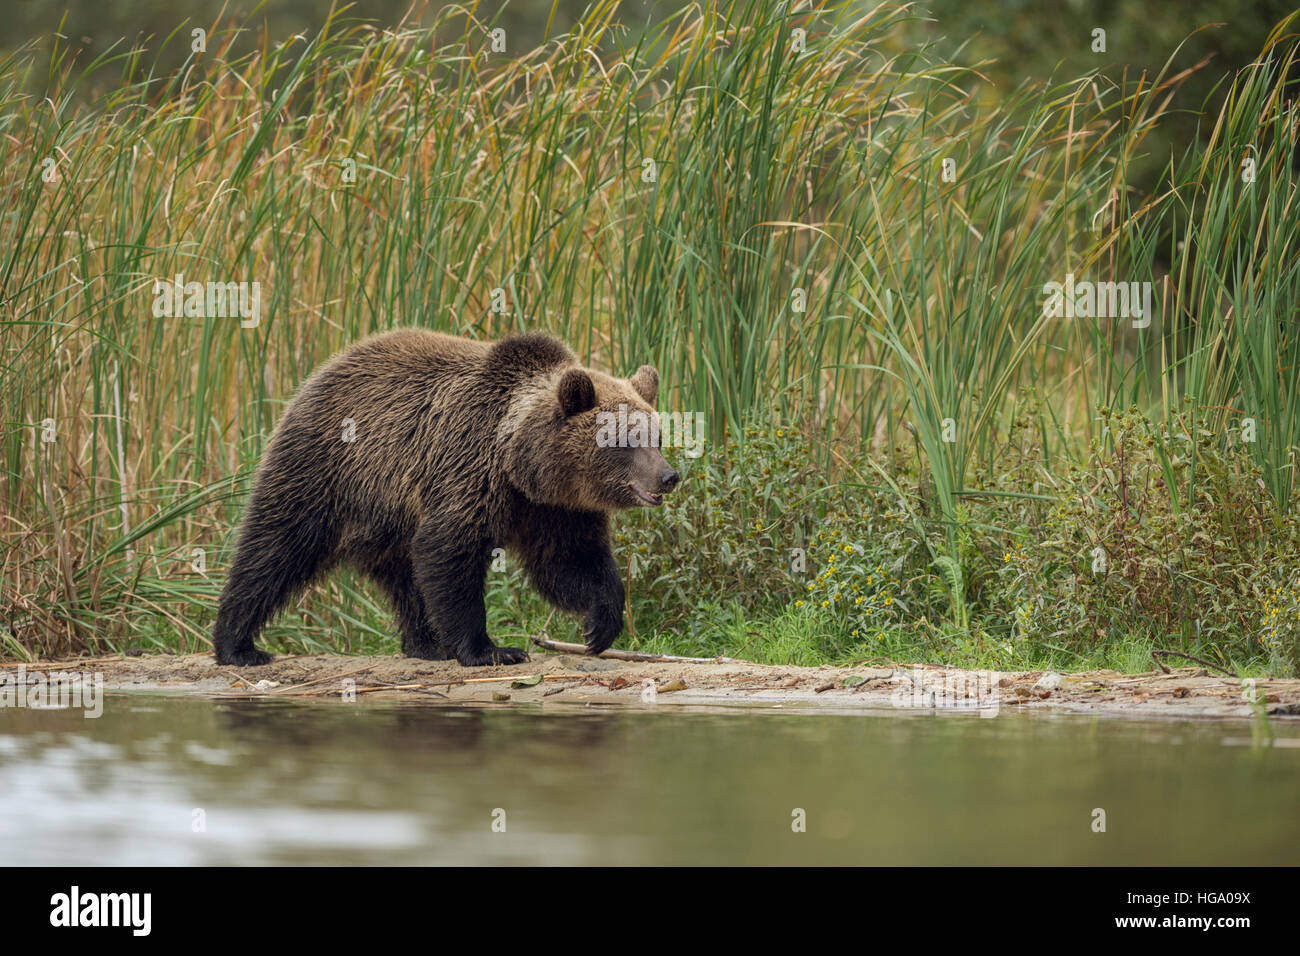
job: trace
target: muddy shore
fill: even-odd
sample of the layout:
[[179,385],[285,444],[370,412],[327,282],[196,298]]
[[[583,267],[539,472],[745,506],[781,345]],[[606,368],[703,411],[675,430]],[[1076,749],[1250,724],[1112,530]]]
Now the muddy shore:
[[[1249,719],[1264,711],[1271,718],[1300,719],[1300,679],[1242,681],[1192,666],[1131,676],[1105,670],[1074,673],[965,671],[932,666],[772,666],[745,662],[695,663],[621,661],[534,650],[531,661],[510,667],[464,668],[452,661],[428,662],[397,657],[283,656],[264,667],[240,669],[218,665],[210,654],[91,658],[33,663],[24,666],[27,677],[60,673],[101,674],[106,691],[157,690],[229,698],[403,699],[458,705],[573,707],[745,706],[761,709],[808,710],[978,711],[987,716],[1008,712],[1103,715],[1116,717]],[[17,679],[18,664],[0,665],[0,681]]]

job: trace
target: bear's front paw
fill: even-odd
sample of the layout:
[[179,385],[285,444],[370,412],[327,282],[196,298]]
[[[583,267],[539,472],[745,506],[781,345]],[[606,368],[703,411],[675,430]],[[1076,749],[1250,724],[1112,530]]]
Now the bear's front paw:
[[595,657],[611,646],[622,630],[622,613],[620,608],[616,610],[608,609],[596,609],[588,613],[582,635],[589,654]]
[[521,663],[529,660],[528,654],[524,649],[507,646],[488,645],[457,657],[459,663],[463,666],[511,665]]
[[507,665],[512,665],[530,661],[529,653],[524,649],[511,646],[501,646],[494,648],[493,652],[494,662]]

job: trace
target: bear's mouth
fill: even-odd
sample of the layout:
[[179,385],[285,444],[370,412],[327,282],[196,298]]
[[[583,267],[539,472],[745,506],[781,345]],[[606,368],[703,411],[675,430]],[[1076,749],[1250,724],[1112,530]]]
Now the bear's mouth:
[[644,491],[633,483],[629,483],[629,486],[639,499],[653,507],[657,507],[661,505],[663,500],[662,494],[652,494]]

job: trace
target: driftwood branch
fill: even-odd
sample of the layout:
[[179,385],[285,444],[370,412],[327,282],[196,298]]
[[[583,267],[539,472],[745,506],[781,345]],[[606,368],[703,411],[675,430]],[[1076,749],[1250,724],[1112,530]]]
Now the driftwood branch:
[[[641,652],[608,649],[600,654],[601,658],[634,662],[693,663],[699,664],[720,663],[731,663],[742,664],[750,662],[724,656],[705,658],[650,654]],[[546,649],[559,652],[588,655],[586,645],[561,642],[535,636],[531,639],[536,646]]]
[[1175,656],[1187,659],[1202,665],[1209,669],[1215,670],[1233,679],[1238,679],[1237,675],[1216,664],[1201,658],[1183,652],[1171,650],[1153,650],[1150,655],[1164,674],[1172,673],[1160,658],[1167,656]]

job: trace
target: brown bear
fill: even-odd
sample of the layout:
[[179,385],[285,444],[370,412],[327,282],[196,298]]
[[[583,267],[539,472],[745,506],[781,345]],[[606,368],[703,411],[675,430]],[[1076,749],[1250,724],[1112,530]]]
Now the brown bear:
[[647,364],[626,380],[583,367],[563,343],[535,332],[485,343],[419,330],[403,330],[373,336],[340,353],[308,379],[283,415],[260,464],[229,577],[221,596],[213,636],[216,658],[221,664],[262,665],[272,658],[253,644],[264,623],[302,587],[343,561],[378,581],[393,605],[405,655],[428,659],[456,658],[463,666],[526,661],[525,650],[494,645],[486,630],[485,577],[496,547],[520,559],[534,588],[562,610],[584,613],[584,638],[590,654],[606,650],[622,630],[624,589],[611,549],[608,517],[619,508],[659,505],[679,479],[659,450],[658,429],[623,431],[629,438],[611,443],[601,424],[624,409],[653,417],[659,374]]

